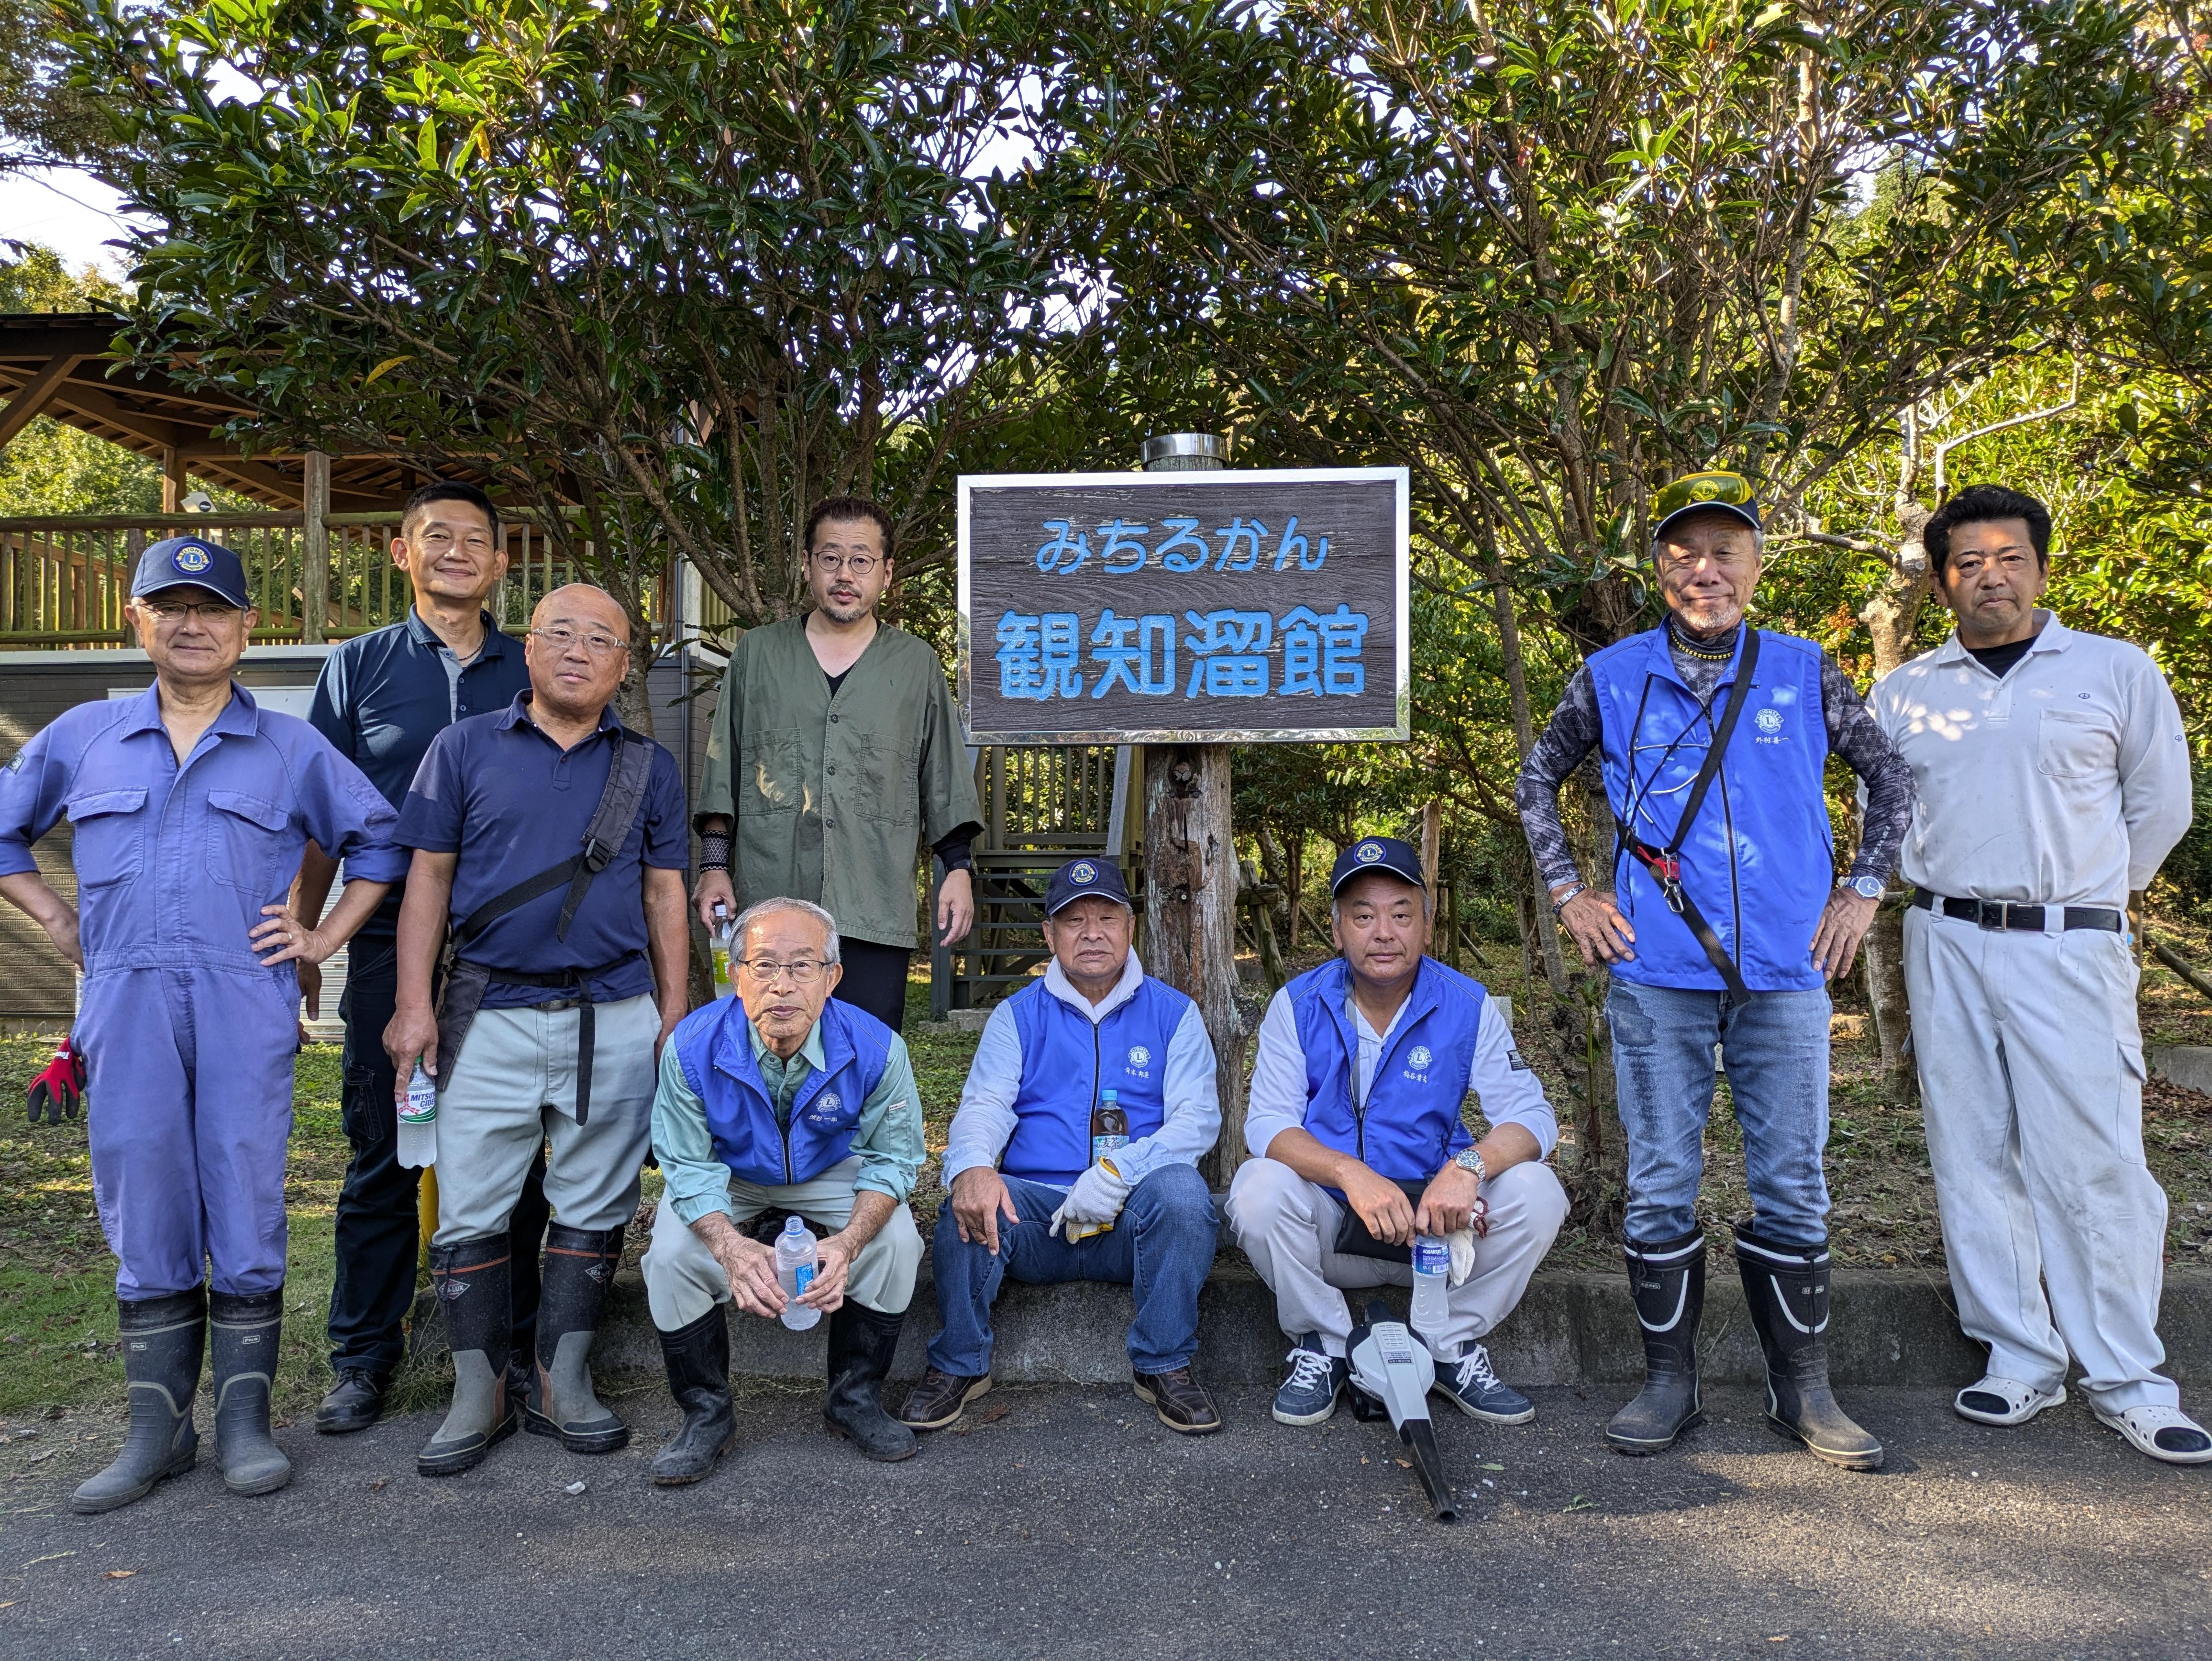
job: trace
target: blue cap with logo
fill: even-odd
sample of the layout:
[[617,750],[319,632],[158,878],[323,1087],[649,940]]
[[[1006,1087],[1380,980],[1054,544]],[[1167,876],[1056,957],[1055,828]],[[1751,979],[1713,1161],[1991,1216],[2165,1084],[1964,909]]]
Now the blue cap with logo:
[[172,588],[191,586],[204,588],[242,611],[252,605],[243,561],[236,552],[206,538],[187,536],[167,538],[148,546],[141,557],[131,591],[134,597],[148,596]]
[[1364,837],[1352,845],[1339,856],[1330,873],[1330,891],[1333,897],[1348,881],[1365,872],[1385,871],[1415,886],[1425,886],[1419,851],[1411,843],[1391,837]]
[[1133,910],[1121,871],[1115,861],[1093,855],[1071,860],[1052,874],[1047,887],[1045,915],[1052,917],[1077,899],[1095,896],[1107,898]]

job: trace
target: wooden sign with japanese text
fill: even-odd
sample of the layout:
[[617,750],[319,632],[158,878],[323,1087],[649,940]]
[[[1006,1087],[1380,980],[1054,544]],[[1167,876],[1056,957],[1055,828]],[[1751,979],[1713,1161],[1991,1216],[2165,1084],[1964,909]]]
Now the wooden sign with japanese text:
[[959,479],[958,678],[963,721],[971,744],[1401,741],[1409,737],[1407,474],[1403,468],[969,476]]

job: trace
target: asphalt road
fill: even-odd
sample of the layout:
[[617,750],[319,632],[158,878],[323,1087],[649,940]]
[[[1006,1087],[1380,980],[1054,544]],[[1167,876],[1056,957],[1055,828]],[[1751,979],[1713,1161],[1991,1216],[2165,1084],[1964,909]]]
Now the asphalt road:
[[205,1445],[200,1469],[131,1509],[89,1519],[66,1512],[68,1488],[100,1458],[85,1444],[15,1477],[0,1501],[0,1657],[436,1658],[442,1661],[725,1661],[725,1658],[1468,1657],[2212,1658],[2212,1469],[2157,1467],[2095,1425],[2078,1402],[2011,1433],[1966,1425],[1928,1391],[1859,1393],[1850,1402],[1893,1450],[1889,1469],[1874,1476],[1833,1472],[1769,1433],[1750,1391],[1715,1392],[1712,1424],[1673,1457],[1628,1461],[1598,1443],[1607,1402],[1547,1390],[1534,1425],[1501,1432],[1454,1415],[1440,1429],[1464,1518],[1456,1528],[1432,1524],[1386,1427],[1338,1418],[1310,1432],[1273,1425],[1258,1388],[1227,1393],[1230,1430],[1194,1442],[1171,1436],[1123,1391],[1042,1387],[1002,1390],[980,1405],[1001,1415],[932,1438],[911,1463],[877,1467],[820,1432],[813,1396],[769,1391],[745,1399],[742,1441],[713,1480],[684,1491],[652,1488],[644,1463],[676,1415],[658,1389],[622,1399],[641,1433],[624,1453],[581,1460],[539,1439],[515,1438],[468,1477],[428,1482],[411,1462],[434,1421],[416,1417],[344,1439],[281,1432],[299,1475],[280,1495],[244,1501],[225,1493]]

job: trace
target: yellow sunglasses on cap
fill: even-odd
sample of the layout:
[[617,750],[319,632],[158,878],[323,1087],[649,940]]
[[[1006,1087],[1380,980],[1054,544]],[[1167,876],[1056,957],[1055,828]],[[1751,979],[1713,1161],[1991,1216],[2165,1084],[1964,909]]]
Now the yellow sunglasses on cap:
[[1660,521],[1685,508],[1707,505],[1739,508],[1753,507],[1754,492],[1748,480],[1735,472],[1714,471],[1684,475],[1662,489],[1654,503],[1654,519]]

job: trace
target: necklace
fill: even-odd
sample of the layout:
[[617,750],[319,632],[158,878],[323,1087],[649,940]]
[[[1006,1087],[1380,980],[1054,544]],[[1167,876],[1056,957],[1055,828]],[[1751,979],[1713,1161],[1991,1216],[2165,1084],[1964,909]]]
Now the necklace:
[[1720,642],[1710,643],[1694,639],[1669,619],[1668,627],[1672,643],[1693,657],[1708,661],[1726,661],[1734,655],[1738,630],[1733,629]]

